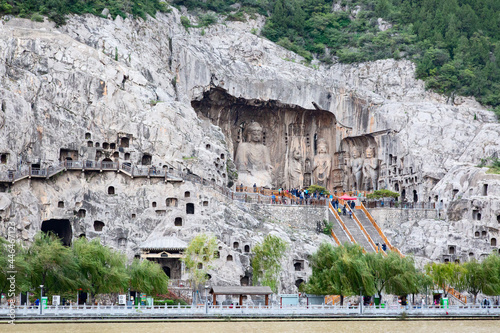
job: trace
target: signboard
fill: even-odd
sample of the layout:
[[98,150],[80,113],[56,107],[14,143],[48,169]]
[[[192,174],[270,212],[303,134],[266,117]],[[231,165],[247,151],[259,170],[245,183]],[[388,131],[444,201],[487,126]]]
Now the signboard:
[[126,295],[118,295],[118,304],[123,305],[127,304],[126,303]]
[[52,305],[57,306],[55,305],[60,305],[60,296],[58,295],[53,295]]
[[48,298],[47,296],[43,296],[41,301],[42,303],[42,307],[43,309],[47,309],[48,307]]

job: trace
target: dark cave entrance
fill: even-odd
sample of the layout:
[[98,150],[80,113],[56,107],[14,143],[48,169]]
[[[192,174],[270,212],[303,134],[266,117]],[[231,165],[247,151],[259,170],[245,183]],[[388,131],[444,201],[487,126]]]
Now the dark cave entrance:
[[42,222],[41,231],[45,233],[53,232],[56,236],[60,238],[64,246],[70,246],[72,238],[72,230],[70,221],[66,219],[51,219]]

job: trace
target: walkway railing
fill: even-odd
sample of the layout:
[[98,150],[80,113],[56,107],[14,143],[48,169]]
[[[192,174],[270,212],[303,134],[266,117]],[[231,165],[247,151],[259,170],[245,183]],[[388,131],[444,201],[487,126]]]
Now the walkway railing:
[[436,206],[434,202],[402,202],[394,201],[372,200],[362,200],[364,204],[367,208],[389,208],[412,209],[435,209]]
[[353,219],[355,220],[359,228],[360,228],[364,235],[365,236],[372,247],[374,251],[378,253],[378,248],[375,244],[373,240],[361,223],[356,215],[349,205],[346,205],[347,209],[350,211],[351,211]]
[[336,219],[341,225],[345,233],[346,233],[350,240],[352,244],[356,244],[356,242],[346,226],[337,212],[333,207],[331,203],[330,202],[329,207],[330,211],[333,213]]
[[453,288],[449,286],[448,286],[445,288],[447,292],[448,293],[458,300],[464,304],[467,304],[467,297],[459,292]]
[[402,257],[404,256],[400,251],[400,250],[393,246],[389,241],[383,232],[374,219],[363,204],[361,201],[359,206],[368,218],[369,220],[377,231],[388,247],[390,250],[395,251]]
[[[455,316],[487,316],[491,317],[500,315],[500,307],[495,305],[490,306],[470,305],[428,306],[401,305],[363,306],[361,308],[357,305],[352,306],[328,305],[308,305],[286,306],[272,305],[268,306],[260,305],[250,305],[236,306],[230,305],[186,306],[134,306],[106,305],[54,306],[46,306],[40,315],[40,306],[18,306],[13,308],[16,318],[62,318],[111,317],[211,317],[229,316],[244,317],[282,317],[301,316],[305,317],[312,316],[350,316],[354,315],[365,316],[376,316],[385,317],[406,315],[418,317]],[[12,308],[3,305],[0,309],[0,318],[7,319]]]

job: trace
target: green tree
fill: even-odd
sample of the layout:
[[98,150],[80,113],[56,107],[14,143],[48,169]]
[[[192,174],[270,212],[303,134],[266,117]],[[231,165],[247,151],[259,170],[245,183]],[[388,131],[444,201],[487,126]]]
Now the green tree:
[[466,291],[470,293],[474,296],[474,305],[476,302],[477,294],[480,293],[483,287],[487,280],[487,277],[483,269],[483,265],[475,260],[462,264],[463,270],[459,276],[459,280],[457,285],[457,289],[462,291]]
[[194,287],[194,288],[198,289],[199,285],[205,283],[208,279],[207,273],[212,267],[212,263],[215,258],[217,250],[217,241],[216,236],[204,234],[197,234],[190,242],[184,253],[182,260],[184,262],[186,269],[189,274]]
[[322,195],[329,195],[330,193],[325,187],[318,185],[312,185],[307,188],[308,192],[312,193],[316,193]]
[[69,247],[63,246],[62,242],[52,233],[47,234],[40,232],[35,237],[33,242],[27,252],[27,264],[30,269],[29,274],[29,279],[31,287],[35,289],[44,284],[44,290],[47,292],[63,292],[77,289],[81,277],[77,261],[73,253]]
[[254,246],[253,250],[254,254],[251,262],[253,270],[253,281],[254,285],[259,284],[270,287],[274,292],[278,292],[279,278],[282,269],[281,262],[288,247],[287,243],[279,237],[270,234],[265,237],[263,241]]
[[15,286],[14,295],[22,291],[27,291],[29,288],[29,283],[28,279],[29,273],[29,268],[26,262],[26,250],[17,242],[12,243],[0,236],[0,294],[4,293],[6,294],[10,293],[11,286]]
[[347,245],[335,247],[329,243],[323,243],[313,255],[310,262],[312,269],[312,274],[306,286],[306,292],[321,295],[340,295],[341,299],[341,305],[343,305],[344,296],[358,295],[362,293],[366,295],[373,295],[376,291],[374,283],[374,279],[361,248],[359,245]]
[[373,277],[374,281],[374,285],[381,302],[382,302],[382,292],[385,291],[388,293],[398,295],[405,295],[417,292],[419,288],[418,281],[418,272],[411,257],[402,257],[395,252],[389,252],[387,256],[385,256],[381,253],[370,253],[366,254],[366,261]]
[[462,267],[455,263],[433,263],[426,266],[426,272],[431,278],[435,285],[439,287],[444,289],[446,296],[447,294],[446,287],[451,286],[455,286],[459,285],[459,277],[462,271]]
[[131,289],[143,292],[149,295],[167,294],[168,290],[168,283],[169,279],[159,264],[148,260],[144,260],[134,259],[131,264],[127,267],[127,271],[129,279],[129,285]]
[[462,270],[460,271],[458,287],[459,290],[466,291],[472,294],[474,298],[474,305],[477,299],[477,294],[482,293],[489,295],[498,295],[500,292],[500,257],[496,254],[492,254],[486,258],[482,263],[475,260],[470,261],[462,264]]
[[85,238],[79,238],[73,242],[73,248],[74,256],[77,261],[77,266],[82,278],[78,287],[90,292],[92,301],[97,294],[125,291],[127,287],[128,278],[126,270],[126,259],[125,255],[101,244],[99,239],[94,239],[90,242]]
[[368,194],[367,197],[369,199],[373,199],[392,198],[397,198],[401,195],[399,193],[391,191],[386,189],[381,189],[383,190],[376,190],[372,193]]

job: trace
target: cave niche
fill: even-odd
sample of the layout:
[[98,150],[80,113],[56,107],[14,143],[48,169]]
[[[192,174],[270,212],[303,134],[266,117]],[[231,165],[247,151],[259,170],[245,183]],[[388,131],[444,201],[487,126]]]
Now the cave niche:
[[67,219],[49,219],[51,220],[46,220],[42,222],[41,231],[45,233],[51,232],[61,239],[64,246],[70,246],[72,238],[72,229],[70,221]]
[[[247,130],[254,121],[261,125],[261,138],[258,142],[266,147],[269,152],[270,160],[269,177],[273,188],[283,187],[288,188],[302,187],[307,183],[322,185],[320,178],[313,172],[315,159],[320,155],[318,148],[326,146],[326,154],[331,156],[331,168],[327,169],[324,184],[327,188],[341,187],[342,176],[335,176],[335,165],[338,165],[336,134],[338,124],[333,113],[323,110],[318,105],[311,103],[311,109],[305,109],[296,105],[284,104],[276,100],[263,100],[238,98],[231,95],[221,88],[214,88],[204,93],[203,99],[191,101],[193,108],[200,114],[222,129],[232,148],[233,160],[237,160],[238,147],[248,142]],[[243,183],[240,172],[239,183]],[[227,157],[221,155],[222,160]],[[244,185],[252,186],[253,183]]]

